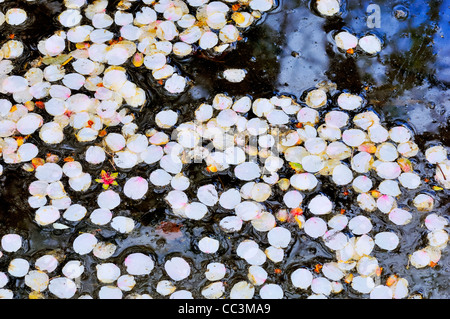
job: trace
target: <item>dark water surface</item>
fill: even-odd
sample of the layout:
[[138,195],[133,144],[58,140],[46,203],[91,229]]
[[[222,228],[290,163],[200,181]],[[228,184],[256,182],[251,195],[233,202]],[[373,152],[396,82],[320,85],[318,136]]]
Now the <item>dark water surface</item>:
[[[132,80],[147,91],[148,102],[141,112],[134,110],[140,133],[154,126],[154,115],[166,106],[179,112],[179,123],[192,119],[194,109],[203,101],[211,100],[215,94],[224,92],[232,96],[270,97],[276,94],[288,94],[299,99],[304,92],[323,80],[337,83],[337,89],[365,95],[369,106],[379,114],[387,127],[404,122],[416,133],[415,140],[423,152],[427,146],[441,143],[449,148],[450,80],[450,0],[436,1],[347,1],[342,17],[324,19],[311,11],[309,1],[283,0],[275,10],[267,15],[258,25],[247,32],[244,41],[237,44],[236,48],[219,57],[211,57],[198,52],[192,57],[174,62],[192,82],[188,91],[180,96],[166,96],[145,68],[137,69],[130,64],[128,70]],[[201,297],[200,291],[208,282],[204,276],[205,265],[213,261],[222,261],[227,267],[227,294],[234,283],[247,278],[247,263],[235,256],[235,245],[243,238],[255,238],[264,248],[268,241],[266,234],[255,231],[249,222],[239,233],[224,234],[218,227],[218,221],[226,215],[219,210],[201,221],[183,220],[171,214],[168,206],[164,201],[165,189],[151,189],[145,198],[137,202],[124,201],[115,210],[116,214],[132,217],[138,224],[130,235],[121,235],[109,226],[96,230],[99,241],[113,242],[118,247],[113,257],[107,260],[122,266],[125,256],[134,251],[151,253],[157,263],[148,280],[138,280],[133,292],[149,293],[154,297],[160,297],[155,290],[157,282],[168,278],[162,270],[165,260],[175,255],[182,256],[192,265],[191,277],[177,284],[178,289],[188,289],[196,297]],[[33,222],[34,212],[27,204],[29,182],[34,181],[34,174],[26,172],[18,165],[4,165],[5,172],[0,178],[0,234],[17,233],[26,239],[23,249],[13,255],[33,261],[52,250],[64,252],[66,259],[82,260],[86,270],[76,297],[86,292],[95,297],[101,285],[96,278],[95,265],[103,261],[91,256],[78,256],[72,249],[72,243],[79,233],[97,229],[87,219],[69,224],[70,231],[43,229]],[[378,213],[369,214],[375,229],[371,233],[393,229],[402,241],[397,249],[387,253],[376,247],[372,253],[383,267],[382,284],[391,273],[408,279],[410,295],[419,294],[424,298],[449,298],[450,259],[447,248],[443,250],[442,258],[436,266],[417,269],[408,266],[408,255],[427,245],[427,230],[422,222],[428,213],[413,212],[413,220],[406,226],[397,226]],[[39,40],[53,34],[58,25],[56,17],[64,8],[60,1],[38,1],[31,3],[24,1],[10,1],[0,5],[2,13],[10,7],[23,7],[31,17],[25,26],[13,29],[5,23],[2,27],[2,42],[12,32],[26,44],[26,51],[15,66],[14,73],[23,74],[28,61],[38,57],[36,46]],[[309,294],[293,289],[289,274],[299,266],[313,267],[318,263],[332,261],[335,254],[320,242],[312,240],[294,225],[283,225],[291,230],[293,238],[281,264],[266,263],[264,267],[269,275],[267,282],[281,284],[287,298],[305,297]],[[372,31],[383,39],[383,51],[373,58],[357,52],[351,55],[338,52],[332,42],[333,34],[343,28],[360,35]],[[213,183],[220,192],[224,185],[240,185],[227,171],[221,174],[207,174],[203,165],[191,164],[186,167],[184,173],[195,181],[187,191],[188,197],[195,193],[195,186]],[[76,156],[92,143],[78,143],[68,129],[66,141],[54,147],[44,146],[36,133],[30,140],[40,148],[40,158],[52,152],[62,157],[73,156],[83,164],[83,159]],[[360,212],[353,193],[344,196],[341,189],[323,179],[317,192],[327,193],[338,208],[346,208],[349,218]],[[89,191],[81,196],[65,188],[74,203],[79,203],[90,209],[102,187],[94,181]],[[196,242],[205,235],[220,239],[221,247],[217,253],[207,256],[199,251]],[[366,24],[366,8],[372,2],[381,7],[381,28],[369,29]],[[243,83],[232,84],[221,78],[223,69],[236,67],[248,70]],[[436,212],[449,219],[449,191],[431,192],[436,200]],[[414,170],[433,181],[434,167],[426,164],[423,153],[419,152]],[[28,290],[22,279],[10,280],[6,288],[13,289],[16,298],[28,298]],[[181,228],[178,235],[167,235],[160,231],[163,222],[174,222]],[[344,291],[332,297],[339,298],[366,298],[344,283]],[[412,199],[422,188],[401,195],[397,202],[413,209]],[[274,213],[282,201],[282,193],[277,188],[267,204]],[[155,166],[144,165],[133,168],[133,176],[148,176]],[[113,170],[108,164],[93,169],[83,165],[83,169],[96,178],[102,169]],[[0,260],[0,271],[5,271],[10,258],[5,254]],[[121,186],[126,179],[127,171],[121,171],[118,180]],[[109,8],[113,9],[118,1],[112,1]],[[289,173],[280,171],[280,179]],[[310,199],[312,194],[305,193],[305,200]],[[43,293],[53,299],[48,290]],[[275,268],[284,270],[277,275]]]

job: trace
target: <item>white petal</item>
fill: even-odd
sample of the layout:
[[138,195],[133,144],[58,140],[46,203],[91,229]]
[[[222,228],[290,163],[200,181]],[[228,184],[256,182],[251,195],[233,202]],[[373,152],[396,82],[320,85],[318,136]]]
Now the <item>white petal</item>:
[[374,240],[375,238],[375,243],[381,248],[387,250],[391,250],[395,249],[398,245],[399,244],[399,240],[398,236],[394,233],[390,232],[380,232],[375,235]]
[[224,218],[220,221],[219,225],[222,230],[226,232],[232,232],[239,231],[242,227],[243,223],[242,219],[237,216],[228,216]]
[[76,285],[71,279],[63,277],[61,277],[52,279],[51,278],[48,288],[50,292],[56,296],[61,299],[68,299],[72,297],[76,292],[77,288]]
[[227,209],[234,209],[241,201],[241,197],[239,191],[235,189],[229,189],[221,194],[219,200],[219,204],[223,207]]
[[83,206],[78,204],[74,204],[67,208],[63,215],[63,216],[66,220],[73,221],[78,221],[82,219],[83,219],[87,212],[86,208]]
[[112,218],[112,214],[110,210],[101,208],[97,208],[99,209],[95,209],[90,215],[90,218],[91,222],[97,225],[104,225],[110,222],[111,218]]
[[209,184],[199,187],[199,188],[197,192],[197,198],[204,204],[208,206],[213,206],[217,203],[218,199],[218,194],[213,184]]
[[116,265],[113,263],[103,263],[105,264],[100,264],[96,265],[96,271],[98,280],[103,283],[112,283],[118,279],[120,275],[120,268]]
[[54,207],[52,206],[41,206],[36,212],[35,216],[35,220],[38,224],[43,226],[51,224],[57,220],[59,219],[60,215],[59,211]]
[[125,195],[130,198],[135,200],[144,197],[148,190],[148,183],[144,178],[140,177],[133,177],[129,179],[128,179],[124,186],[123,190]]
[[351,284],[352,288],[359,292],[364,294],[366,293],[370,293],[375,286],[375,284],[372,278],[370,277],[361,276],[357,276],[355,277],[354,277]]
[[392,290],[388,287],[383,285],[377,285],[370,293],[370,299],[392,299],[393,295],[393,294]]
[[154,268],[154,263],[153,259],[149,256],[142,253],[132,253],[125,258],[124,264],[128,273],[132,275],[148,275]]
[[15,252],[21,248],[22,244],[22,238],[20,235],[16,234],[7,234],[1,237],[1,246],[4,251],[9,252]]
[[323,15],[327,16],[331,16],[339,12],[340,10],[340,2],[337,0],[316,0],[317,10]]
[[313,214],[318,215],[322,215],[330,213],[332,209],[333,205],[333,203],[324,195],[317,195],[308,203],[308,208]]
[[189,265],[183,258],[179,257],[174,257],[169,260],[165,262],[164,267],[167,273],[173,280],[178,281],[182,280],[186,278],[190,275],[191,270]]
[[281,227],[276,227],[271,230],[267,233],[269,244],[277,248],[286,248],[288,245],[291,239],[291,233],[288,229]]
[[352,218],[349,222],[348,226],[351,231],[356,235],[360,235],[368,233],[372,228],[372,224],[369,218],[361,215],[360,216],[356,216]]
[[134,220],[128,217],[122,216],[118,216],[113,218],[111,222],[111,226],[117,231],[121,233],[129,233],[134,229],[135,225],[135,224]]
[[381,44],[382,45],[380,40],[377,36],[373,35],[367,35],[361,38],[360,38],[358,43],[361,48],[366,52],[370,54],[375,54],[382,50]]
[[212,262],[207,265],[207,268],[205,272],[205,276],[208,280],[213,281],[221,280],[225,275],[226,273],[226,268],[224,264],[216,262]]
[[200,250],[205,253],[216,253],[219,247],[219,241],[215,239],[208,237],[204,237],[199,241],[198,245]]
[[237,178],[241,180],[249,181],[254,179],[260,177],[260,170],[259,166],[255,163],[251,162],[245,162],[240,164],[235,167],[234,172]]
[[307,289],[311,284],[313,279],[313,277],[312,273],[308,270],[303,268],[300,268],[296,270],[291,274],[291,281],[295,288]]
[[316,238],[321,236],[325,233],[327,229],[327,225],[325,221],[322,219],[318,217],[312,217],[308,219],[307,219],[305,223],[304,224],[304,230],[306,234],[313,238]]
[[411,213],[408,212],[408,211],[398,208],[394,208],[389,214],[389,219],[397,225],[403,225],[407,224],[411,221],[412,217]]
[[230,292],[230,299],[250,299],[252,298],[254,294],[254,290],[255,290],[253,285],[245,281],[241,281],[233,285]]
[[100,193],[100,194],[97,199],[97,204],[98,204],[100,208],[110,209],[111,210],[117,207],[120,203],[120,198],[119,194],[112,190],[107,190]]
[[331,283],[328,279],[321,277],[317,277],[319,278],[314,278],[311,283],[311,289],[314,293],[319,294],[328,295],[330,294],[332,289]]

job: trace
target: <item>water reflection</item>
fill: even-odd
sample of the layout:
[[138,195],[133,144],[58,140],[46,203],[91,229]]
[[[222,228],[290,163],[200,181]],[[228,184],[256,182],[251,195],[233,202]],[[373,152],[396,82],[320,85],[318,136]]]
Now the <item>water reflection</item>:
[[[276,89],[280,92],[288,91],[297,93],[316,84],[318,80],[330,80],[338,84],[338,88],[358,93],[367,89],[367,100],[382,116],[387,123],[406,123],[417,133],[416,141],[422,148],[431,144],[441,142],[448,146],[450,139],[448,132],[450,108],[449,81],[450,48],[448,44],[450,1],[347,1],[347,9],[341,17],[324,19],[309,15],[307,1],[298,2],[294,5],[289,1],[283,1],[281,10],[269,16],[265,23],[282,39],[278,41],[282,53],[279,58],[280,71],[277,78]],[[376,252],[389,271],[394,272],[404,269],[400,275],[406,277],[412,284],[412,291],[422,293],[425,298],[441,298],[448,294],[445,285],[435,284],[433,280],[445,280],[448,271],[445,267],[438,269],[415,270],[407,267],[407,258],[400,257],[409,251],[412,252],[421,245],[419,239],[424,235],[422,231],[412,228],[412,224],[401,231],[405,245],[401,252]],[[360,37],[368,32],[374,33],[384,40],[384,48],[378,56],[372,57],[359,54],[350,55],[339,52],[333,42],[333,31],[346,29]],[[368,29],[366,22],[366,7],[372,3],[379,4],[381,11],[381,29]],[[297,245],[291,250],[298,256],[308,256],[308,248],[310,244],[300,241],[301,245]],[[441,206],[438,210],[444,215],[450,204],[449,199],[444,194],[437,196]],[[376,216],[372,216],[374,224],[385,229],[389,227],[389,223]],[[425,176],[432,176],[432,172],[425,167],[417,166],[416,169]],[[292,267],[299,259],[294,257],[289,259]],[[443,265],[448,264],[449,256],[443,256]],[[359,297],[350,291],[346,291],[350,296]],[[293,298],[300,296],[286,292]],[[410,200],[404,197],[404,205]],[[292,50],[300,54],[291,55]],[[289,22],[280,23],[283,19]]]
[[[449,122],[450,96],[448,89],[450,78],[450,49],[446,38],[449,34],[450,1],[405,1],[400,3],[408,10],[408,17],[399,19],[394,14],[399,2],[390,0],[377,1],[381,9],[381,29],[369,30],[366,24],[366,8],[372,1],[349,1],[342,17],[326,20],[311,13],[308,0],[285,0],[264,22],[246,34],[246,39],[237,49],[215,58],[199,54],[192,58],[175,62],[182,72],[194,81],[187,94],[175,97],[166,97],[149,82],[148,71],[131,68],[130,77],[144,87],[149,97],[148,105],[141,112],[135,110],[136,120],[141,132],[154,125],[154,115],[166,105],[180,111],[179,123],[192,119],[192,109],[221,91],[233,95],[270,96],[275,92],[287,92],[298,97],[306,90],[327,79],[338,84],[339,89],[359,92],[367,87],[367,97],[376,110],[383,113],[387,122],[402,120],[412,125],[418,134],[418,144],[440,140],[449,145],[450,135],[446,134]],[[217,216],[198,222],[180,221],[172,216],[162,198],[162,191],[154,191],[153,195],[138,203],[123,202],[117,211],[123,215],[131,216],[140,223],[139,232],[126,236],[113,237],[116,233],[106,228],[98,232],[99,240],[112,240],[119,248],[114,255],[118,263],[132,250],[145,250],[154,255],[159,265],[174,254],[184,254],[198,270],[208,260],[196,254],[196,240],[204,235],[218,236]],[[33,212],[20,197],[27,192],[28,179],[13,167],[1,178],[0,219],[0,232],[29,232],[29,252],[35,253],[50,249],[70,247],[71,239],[67,234],[55,232],[39,232],[30,217]],[[429,298],[442,297],[447,287],[443,284],[436,287],[436,283],[446,277],[447,269],[438,267],[417,271],[406,271],[406,255],[421,244],[417,239],[422,237],[424,230],[407,228],[402,234],[405,244],[402,254],[377,252],[389,273],[401,270],[400,276],[405,277],[413,284],[412,291],[419,291]],[[349,55],[337,51],[332,41],[332,32],[345,27],[360,36],[370,30],[383,38],[385,46],[378,56],[370,57],[359,54]],[[300,264],[313,267],[314,263],[329,261],[333,256],[321,243],[299,235],[294,244],[286,253],[284,280],[288,283],[289,271]],[[265,245],[268,239],[248,225],[241,233],[222,236],[223,251],[219,251],[230,272],[226,276],[236,281],[246,276],[247,266],[243,260],[235,260],[231,243],[246,237],[256,238]],[[235,181],[228,176],[206,176],[197,164],[186,167],[186,175],[194,179],[197,186],[211,182],[219,189],[224,185],[234,185]],[[29,35],[22,34],[29,42],[29,55],[24,56],[18,65],[32,57],[38,40],[54,31],[55,24],[40,25],[34,22]],[[38,1],[26,6],[48,19],[62,9],[59,1]],[[221,73],[227,68],[245,68],[248,74],[242,83],[232,84],[221,78]],[[50,151],[64,157],[77,152],[77,142],[68,139],[63,147],[43,149],[41,156]],[[204,280],[199,270],[186,284],[186,288],[198,294]],[[74,201],[95,202],[98,185],[92,185],[92,192],[79,197],[75,194],[70,194]],[[91,231],[92,225],[85,221],[72,225],[71,231]],[[338,205],[345,205],[344,198],[339,198],[339,190],[330,187],[323,190],[329,194],[333,194]],[[90,280],[86,279],[83,291],[92,294],[96,288],[94,275]],[[145,176],[154,168],[137,167],[133,174]],[[445,213],[449,208],[448,199],[440,195],[441,212]],[[286,287],[286,296],[293,298],[306,296]],[[373,217],[374,224],[386,228],[388,224],[383,218]],[[274,212],[281,197],[277,194],[269,206]],[[155,282],[165,278],[163,272],[157,269],[153,277]],[[180,228],[175,232],[165,232],[168,223],[174,223],[172,229]],[[444,254],[442,265],[450,264],[448,254]],[[152,283],[140,283],[140,289],[147,290]],[[87,266],[96,264],[92,257],[86,257]],[[92,175],[98,176],[99,167],[91,169]],[[357,208],[347,207],[349,214],[354,214]],[[361,296],[348,291],[348,296],[357,298]],[[432,174],[430,170],[419,168],[426,174]],[[433,282],[422,283],[434,277]]]
[[[310,14],[309,1],[284,1],[277,12],[270,14],[263,26],[271,28],[265,34],[274,33],[280,53],[277,60],[280,67],[276,83],[276,91],[297,94],[323,80],[330,80],[338,84],[338,88],[358,93],[367,89],[367,96],[371,104],[385,115],[386,120],[392,123],[399,120],[408,121],[418,134],[424,134],[449,145],[449,135],[445,133],[449,121],[450,105],[448,98],[449,79],[450,49],[446,35],[450,34],[450,1],[384,1],[347,1],[346,10],[340,17],[325,19]],[[343,29],[360,36],[369,33],[374,33],[384,41],[383,50],[375,57],[357,53],[352,55],[339,52],[333,42],[333,33]],[[380,28],[367,28],[367,19],[371,12],[365,9],[371,4],[377,4],[380,8]],[[256,39],[257,43],[266,39]]]

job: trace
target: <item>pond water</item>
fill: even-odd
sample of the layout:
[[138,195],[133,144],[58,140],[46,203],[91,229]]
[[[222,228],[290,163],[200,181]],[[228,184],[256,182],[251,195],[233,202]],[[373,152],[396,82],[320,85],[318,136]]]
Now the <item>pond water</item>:
[[[450,147],[449,123],[450,105],[450,35],[450,1],[393,1],[389,0],[367,1],[347,1],[341,17],[325,19],[312,10],[310,1],[280,0],[276,8],[245,33],[245,38],[226,54],[213,57],[198,53],[191,57],[172,61],[193,83],[184,94],[169,97],[149,76],[148,70],[127,65],[130,78],[146,91],[148,100],[144,107],[132,110],[141,133],[155,126],[154,115],[166,107],[178,111],[180,123],[192,119],[193,112],[200,103],[211,100],[217,93],[226,93],[231,96],[271,97],[275,94],[286,94],[300,101],[306,92],[322,81],[332,81],[339,90],[364,95],[369,107],[379,114],[385,126],[404,124],[415,132],[414,140],[422,151],[435,143]],[[190,277],[176,286],[191,291],[194,297],[201,297],[201,290],[208,282],[204,276],[205,264],[219,260],[227,266],[227,287],[247,278],[248,264],[235,255],[236,244],[244,238],[251,238],[266,246],[268,242],[266,234],[254,230],[249,222],[237,233],[224,233],[217,225],[224,213],[218,206],[215,213],[199,221],[182,219],[174,215],[164,199],[167,189],[150,189],[146,197],[139,201],[123,200],[116,211],[135,220],[136,228],[130,234],[119,234],[110,227],[96,228],[86,220],[70,224],[69,231],[41,227],[34,222],[34,211],[27,202],[29,183],[34,180],[34,174],[21,170],[21,164],[5,165],[0,181],[0,234],[17,233],[25,239],[23,247],[13,256],[33,260],[46,253],[58,251],[68,259],[82,260],[86,269],[75,297],[85,294],[95,296],[101,286],[96,277],[95,266],[100,261],[91,255],[79,256],[72,250],[72,241],[82,232],[94,232],[99,239],[116,244],[118,250],[107,260],[121,266],[130,252],[145,252],[154,258],[156,266],[149,278],[137,282],[133,292],[159,297],[155,291],[156,283],[167,277],[162,266],[171,256],[181,256],[189,262],[192,269]],[[450,259],[447,248],[443,250],[441,259],[436,266],[417,269],[408,264],[408,256],[425,245],[427,230],[422,224],[426,213],[414,213],[412,222],[404,226],[396,226],[380,214],[370,214],[374,232],[391,230],[398,234],[402,243],[396,250],[386,252],[376,247],[372,253],[383,267],[382,282],[392,273],[408,280],[410,295],[426,298],[449,298]],[[307,236],[294,224],[289,224],[293,237],[281,264],[267,263],[264,267],[269,275],[268,282],[280,284],[287,299],[308,297],[310,292],[293,289],[288,276],[299,266],[314,269],[315,265],[333,261],[335,255],[322,243]],[[0,4],[2,13],[11,7],[21,7],[31,15],[26,25],[21,27],[2,26],[3,39],[12,32],[26,44],[25,54],[16,61],[13,73],[23,74],[27,63],[38,56],[37,41],[54,33],[59,25],[55,18],[64,9],[61,1],[9,1]],[[333,34],[342,28],[360,36],[372,31],[383,40],[383,50],[375,56],[341,53],[333,44]],[[189,164],[182,170],[195,187],[213,183],[218,191],[244,184],[229,172],[207,173],[201,164]],[[43,143],[36,132],[29,140],[39,147],[39,157],[51,152],[63,158],[76,155],[95,143],[79,143],[68,130],[67,138],[55,147]],[[356,194],[344,195],[341,189],[324,179],[315,191],[328,195],[338,209],[345,208],[349,218],[357,215]],[[81,194],[68,190],[73,201],[91,208],[102,186],[94,182],[88,192]],[[434,211],[447,219],[450,206],[448,190],[432,192],[436,202]],[[197,241],[205,235],[218,239],[222,246],[216,254],[207,255],[200,252]],[[427,164],[423,152],[418,153],[414,168],[422,177],[432,180],[435,173],[435,166]],[[222,71],[229,68],[243,68],[248,74],[242,83],[231,83],[222,78]],[[28,298],[29,290],[22,277],[9,281],[7,288],[12,289],[16,298]],[[366,9],[372,2],[380,7],[380,28],[368,28]],[[397,202],[413,210],[412,200],[417,191],[429,189],[428,184],[417,190],[403,193]],[[283,194],[277,187],[267,205],[273,213],[281,206]],[[342,291],[331,298],[364,298],[368,296],[356,292],[345,284]],[[149,176],[156,166],[138,165],[132,169],[132,176]],[[93,176],[99,176],[100,170],[116,171],[109,162],[101,167],[83,168]],[[131,170],[119,170],[118,184],[123,185]],[[6,253],[0,260],[0,271],[5,271],[10,259]],[[110,1],[107,10],[113,10],[119,1]],[[289,169],[279,171],[280,177],[289,177]],[[186,191],[189,196],[195,196],[196,188],[191,187]],[[55,298],[45,290],[45,297]],[[305,194],[306,199],[312,198],[312,194]],[[329,108],[319,111],[326,114]]]

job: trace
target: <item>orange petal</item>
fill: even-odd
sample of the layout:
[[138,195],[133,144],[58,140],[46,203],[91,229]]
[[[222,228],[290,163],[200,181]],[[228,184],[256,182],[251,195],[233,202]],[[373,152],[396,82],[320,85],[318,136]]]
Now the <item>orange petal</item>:
[[412,165],[411,161],[405,158],[400,158],[397,162],[401,168],[403,172],[408,172],[412,171]]
[[294,216],[298,216],[303,214],[303,210],[300,208],[299,207],[291,209],[290,213]]
[[294,216],[294,218],[300,228],[301,228],[303,223],[298,216]]
[[35,103],[32,101],[28,101],[24,103],[24,104],[28,111],[33,111],[35,107]]
[[144,59],[143,54],[138,52],[139,53],[136,53],[133,57],[132,62],[134,66],[139,67],[143,65],[144,61]]
[[36,167],[41,166],[45,164],[45,163],[44,159],[40,158],[33,158],[31,162],[33,163],[31,164],[35,167],[33,168],[38,168]]
[[378,276],[380,276],[382,272],[383,268],[381,267],[377,267],[376,274]]
[[24,143],[25,140],[23,136],[19,136],[15,138],[17,142],[17,145],[20,146]]
[[316,264],[315,267],[314,271],[317,273],[319,273],[323,266],[320,264]]
[[359,151],[363,151],[368,153],[373,154],[376,152],[377,148],[374,143],[362,143],[358,148]]
[[375,190],[371,191],[371,193],[372,197],[377,198],[378,198],[382,195],[381,194],[378,190]]
[[347,284],[351,283],[353,279],[353,274],[350,274],[346,276],[344,280]]
[[391,286],[394,284],[398,281],[398,277],[396,275],[392,275],[387,279],[386,284],[386,286],[390,287]]

